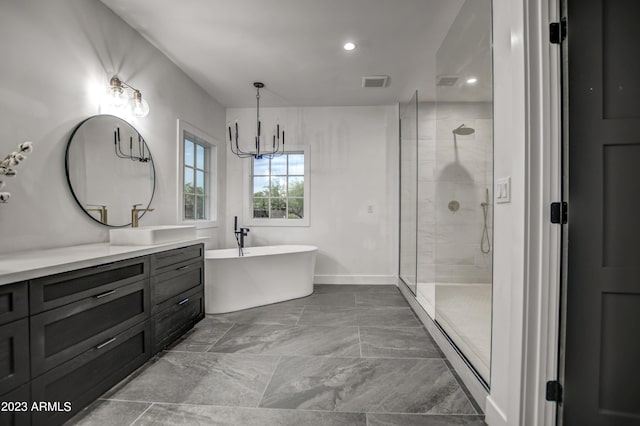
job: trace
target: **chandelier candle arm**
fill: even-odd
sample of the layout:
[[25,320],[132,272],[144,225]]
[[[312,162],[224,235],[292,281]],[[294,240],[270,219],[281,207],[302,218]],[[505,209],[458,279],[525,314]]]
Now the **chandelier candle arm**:
[[[284,148],[284,130],[282,130],[282,149],[280,146],[280,126],[278,121],[276,125],[276,132],[273,136],[272,145],[272,150],[263,150],[261,145],[262,127],[260,117],[260,89],[265,87],[263,83],[257,82],[252,83],[256,89],[256,125],[255,148],[254,152],[248,151],[243,151],[239,146],[239,140],[238,121],[235,122],[235,136],[232,132],[231,124],[229,121],[228,126],[230,149],[232,153],[240,158],[247,158],[252,157],[256,159],[260,159],[264,157],[269,158],[280,156],[285,153]],[[235,148],[233,141],[235,137]]]

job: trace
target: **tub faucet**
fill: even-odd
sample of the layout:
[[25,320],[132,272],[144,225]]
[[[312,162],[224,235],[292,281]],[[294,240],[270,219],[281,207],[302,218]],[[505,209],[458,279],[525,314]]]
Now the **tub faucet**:
[[139,218],[138,213],[143,212],[152,211],[155,209],[140,209],[136,208],[143,205],[141,204],[135,204],[132,209],[131,212],[131,224],[132,228],[138,227]]
[[238,244],[239,252],[239,256],[243,256],[244,242],[244,238],[249,235],[247,234],[251,231],[250,230],[249,228],[238,228],[237,217],[236,215],[234,218],[234,233],[236,240]]

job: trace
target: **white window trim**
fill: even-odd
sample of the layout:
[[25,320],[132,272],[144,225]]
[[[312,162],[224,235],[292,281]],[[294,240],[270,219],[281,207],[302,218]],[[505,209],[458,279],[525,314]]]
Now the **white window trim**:
[[286,145],[287,152],[300,152],[304,153],[304,195],[303,199],[304,207],[304,217],[301,219],[257,219],[252,217],[252,196],[253,196],[251,175],[252,171],[252,159],[248,159],[244,161],[243,184],[244,189],[243,206],[244,221],[248,226],[259,227],[310,227],[310,145]]
[[[221,143],[215,138],[203,131],[181,119],[178,119],[177,129],[177,172],[178,176],[177,195],[177,223],[187,225],[195,225],[197,229],[216,228],[219,226],[218,220],[219,216],[218,212],[219,198],[218,171],[219,167],[217,150]],[[206,220],[188,220],[184,219],[184,177],[183,165],[184,161],[183,136],[185,131],[207,142],[209,146],[209,179],[207,183],[209,190],[209,204],[208,208],[210,219]]]

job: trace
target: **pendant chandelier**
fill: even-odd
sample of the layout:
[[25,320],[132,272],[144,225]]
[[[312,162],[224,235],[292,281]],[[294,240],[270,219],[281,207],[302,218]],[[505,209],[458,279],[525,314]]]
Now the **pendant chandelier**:
[[263,83],[254,81],[253,85],[257,92],[256,97],[257,103],[256,124],[255,151],[244,151],[239,147],[238,140],[238,121],[235,122],[235,135],[232,136],[232,129],[230,121],[228,124],[229,140],[231,152],[240,158],[247,158],[252,157],[256,159],[269,158],[273,158],[284,154],[285,134],[283,129],[281,133],[279,123],[276,124],[276,131],[273,135],[271,148],[262,143],[260,112],[260,89],[265,87]]

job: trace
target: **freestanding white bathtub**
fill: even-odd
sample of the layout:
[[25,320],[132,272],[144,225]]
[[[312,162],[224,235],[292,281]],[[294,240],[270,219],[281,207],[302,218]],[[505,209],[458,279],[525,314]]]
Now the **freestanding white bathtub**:
[[282,245],[278,246],[250,247],[244,249],[244,256],[240,257],[237,249],[206,250],[205,255],[205,313],[210,314],[225,313],[303,297],[312,294],[317,247],[308,245]]

